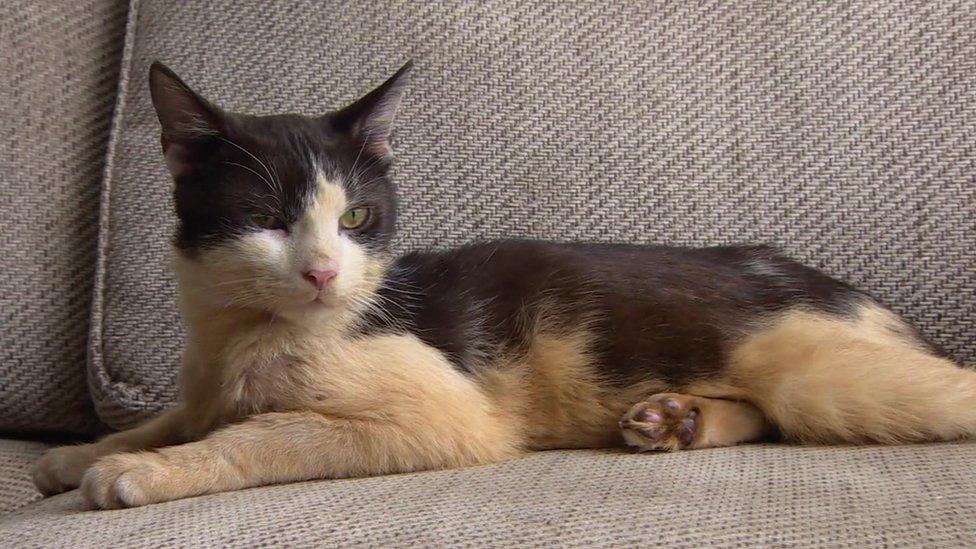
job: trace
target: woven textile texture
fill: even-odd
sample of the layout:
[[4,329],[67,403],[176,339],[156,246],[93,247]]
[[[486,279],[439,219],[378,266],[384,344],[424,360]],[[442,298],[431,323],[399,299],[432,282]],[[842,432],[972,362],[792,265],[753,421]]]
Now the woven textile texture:
[[127,7],[121,0],[4,0],[0,5],[0,209],[4,220],[0,249],[0,430],[12,431],[38,430],[88,432],[96,427],[95,417],[86,385],[85,353],[96,249],[99,190],[121,56]]
[[685,548],[714,547],[943,547],[976,545],[976,477],[970,473],[976,456],[976,444],[879,448],[802,448],[783,446],[755,446],[664,454],[635,454],[579,451],[542,453],[497,466],[360,479],[292,484],[227,493],[120,511],[86,513],[77,491],[42,501],[0,519],[0,546],[17,547],[27,539],[33,547],[255,547],[272,545],[294,547],[602,547],[663,546]]
[[976,359],[976,6],[973,2],[701,2],[379,1],[366,3],[215,1],[200,3],[158,0],[134,4],[106,197],[91,374],[100,417],[116,427],[128,426],[173,401],[182,338],[167,261],[171,230],[170,185],[159,151],[158,130],[147,91],[147,66],[155,58],[165,61],[203,94],[230,109],[255,113],[290,111],[314,114],[345,104],[385,78],[410,57],[417,61],[415,76],[399,118],[396,174],[403,200],[401,249],[454,245],[477,238],[527,237],[704,245],[743,242],[773,242],[801,260],[870,291],[911,320],[960,360]]
[[[34,461],[39,457],[48,446],[39,442],[34,442],[0,439],[0,516],[41,498],[41,494],[36,490],[30,476],[30,472]],[[8,548],[13,545],[5,544]]]

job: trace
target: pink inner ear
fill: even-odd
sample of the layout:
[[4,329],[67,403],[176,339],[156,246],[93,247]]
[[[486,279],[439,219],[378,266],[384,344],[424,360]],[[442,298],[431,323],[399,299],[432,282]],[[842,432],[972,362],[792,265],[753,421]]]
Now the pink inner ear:
[[385,157],[392,156],[392,149],[388,141],[384,140],[372,142],[367,145],[369,152],[376,156]]
[[188,151],[186,147],[177,143],[171,143],[165,148],[164,155],[165,161],[168,168],[173,177],[177,177],[183,175],[189,170],[190,166],[186,161]]

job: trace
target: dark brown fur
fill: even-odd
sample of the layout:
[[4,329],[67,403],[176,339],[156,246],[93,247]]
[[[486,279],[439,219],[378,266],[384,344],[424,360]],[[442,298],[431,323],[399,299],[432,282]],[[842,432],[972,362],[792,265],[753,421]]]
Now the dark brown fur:
[[599,371],[607,379],[622,385],[652,378],[678,388],[698,379],[716,376],[726,367],[730,350],[768,316],[796,306],[843,317],[872,300],[867,294],[786,258],[765,246],[720,247],[700,249],[616,244],[559,243],[511,240],[476,244],[445,252],[408,254],[397,261],[383,290],[384,314],[373,314],[365,328],[367,333],[379,331],[410,332],[448,355],[457,367],[467,372],[485,366],[479,358],[488,352],[524,350],[538,322],[545,321],[551,328],[576,326],[585,318],[595,334],[594,353]]

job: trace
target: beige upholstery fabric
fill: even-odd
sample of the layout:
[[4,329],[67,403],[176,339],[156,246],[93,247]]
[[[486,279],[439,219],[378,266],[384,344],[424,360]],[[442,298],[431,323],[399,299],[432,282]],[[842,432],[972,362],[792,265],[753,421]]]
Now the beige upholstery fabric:
[[30,477],[30,473],[33,463],[43,452],[48,447],[44,443],[36,442],[0,439],[0,516],[14,510],[40,498],[41,494],[36,490]]
[[0,430],[92,431],[96,423],[86,384],[85,353],[97,234],[98,191],[114,102],[125,24],[126,6],[123,0],[5,0],[0,3],[0,214],[3,224],[0,245]]
[[334,547],[630,546],[660,544],[690,548],[713,546],[803,546],[896,547],[972,546],[976,540],[976,477],[972,473],[976,444],[909,447],[820,449],[779,446],[749,447],[650,455],[584,451],[547,453],[491,467],[350,480],[315,482],[256,489],[113,512],[84,512],[76,492],[34,504],[0,520],[0,546],[123,547],[252,547],[264,545]]
[[170,186],[159,152],[157,127],[147,92],[147,66],[155,57],[165,61],[207,96],[237,110],[261,113],[291,110],[314,114],[350,101],[412,57],[417,61],[415,79],[400,115],[397,176],[404,201],[402,248],[451,245],[474,238],[512,236],[698,244],[766,241],[780,244],[797,257],[871,291],[913,320],[960,359],[976,359],[976,64],[976,8],[973,1],[916,2],[559,2],[500,0],[485,2],[387,0],[361,3],[155,0],[135,4],[111,166],[91,372],[100,416],[114,426],[126,426],[173,401],[181,336],[166,257],[173,220],[168,210]]

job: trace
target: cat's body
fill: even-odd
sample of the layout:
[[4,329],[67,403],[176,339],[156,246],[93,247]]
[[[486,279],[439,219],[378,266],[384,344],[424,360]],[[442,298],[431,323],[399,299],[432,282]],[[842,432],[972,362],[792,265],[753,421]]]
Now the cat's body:
[[378,292],[377,311],[370,314],[365,333],[382,331],[409,332],[446,354],[461,371],[476,372],[501,353],[517,353],[531,343],[531,333],[574,329],[585,323],[594,340],[593,349],[601,377],[616,385],[627,385],[653,377],[676,387],[722,371],[734,346],[771,316],[795,307],[846,317],[854,315],[858,306],[873,302],[870,297],[819,272],[782,257],[772,248],[761,246],[735,246],[698,249],[618,244],[559,243],[512,240],[475,244],[440,253],[411,253],[396,260]]
[[507,241],[474,244],[455,250],[391,257],[389,250],[396,214],[395,194],[388,178],[390,128],[405,70],[357,103],[324,117],[250,117],[225,113],[198,97],[165,68],[155,66],[151,80],[167,163],[176,181],[176,208],[180,221],[174,263],[189,338],[181,374],[181,404],[147,424],[88,445],[53,450],[39,462],[34,479],[45,494],[83,485],[87,499],[100,507],[128,506],[277,482],[367,475],[492,463],[535,449],[608,447],[628,444],[643,449],[690,449],[729,445],[777,434],[799,442],[889,442],[946,439],[976,435],[976,373],[957,367],[908,325],[865,294],[763,247],[691,249],[648,246]]

